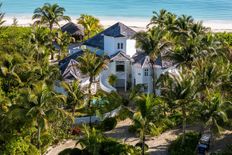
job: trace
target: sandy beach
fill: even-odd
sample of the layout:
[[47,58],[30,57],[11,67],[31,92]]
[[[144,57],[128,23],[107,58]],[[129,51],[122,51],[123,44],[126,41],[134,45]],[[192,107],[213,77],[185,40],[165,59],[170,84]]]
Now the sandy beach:
[[[149,19],[130,18],[125,18],[121,17],[115,18],[102,18],[100,17],[101,24],[106,28],[116,23],[117,22],[121,22],[130,27],[136,31],[146,30],[146,27],[149,22]],[[232,32],[232,19],[231,21],[221,20],[208,20],[204,21],[203,20],[203,25],[207,27],[210,27],[213,32]],[[22,17],[17,17],[18,25],[21,26],[28,26],[33,23],[30,16],[20,16]],[[7,21],[3,24],[7,26],[8,26],[12,24],[13,23],[13,19],[14,17],[6,16],[4,19]],[[72,22],[76,23],[76,19],[79,17],[72,17]],[[67,22],[61,22],[60,24],[61,26],[65,24]]]

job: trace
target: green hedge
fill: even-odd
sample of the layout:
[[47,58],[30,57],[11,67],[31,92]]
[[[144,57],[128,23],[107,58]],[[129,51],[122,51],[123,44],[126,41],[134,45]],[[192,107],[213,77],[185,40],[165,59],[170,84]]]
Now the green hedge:
[[169,150],[168,150],[171,155],[195,155],[196,153],[196,149],[198,142],[200,138],[200,134],[196,132],[190,132],[185,134],[185,140],[183,144],[182,143],[183,135],[180,136],[169,146]]
[[109,131],[115,128],[117,124],[117,119],[113,117],[111,118],[107,118],[100,123],[100,124],[96,126],[96,130],[97,129],[104,131]]

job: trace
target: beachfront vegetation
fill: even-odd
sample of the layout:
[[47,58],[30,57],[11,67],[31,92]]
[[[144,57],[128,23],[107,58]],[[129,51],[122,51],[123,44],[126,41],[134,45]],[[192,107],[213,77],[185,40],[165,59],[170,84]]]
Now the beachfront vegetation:
[[57,4],[55,4],[45,3],[44,6],[40,7],[36,9],[35,8],[34,15],[32,17],[33,20],[35,20],[34,24],[37,25],[48,26],[48,28],[49,28],[51,32],[54,26],[54,25],[59,26],[59,22],[63,20],[70,21],[70,17],[64,15],[65,9]]
[[[1,11],[0,9],[0,25],[0,26],[5,22],[4,19],[3,19],[5,14],[2,12]],[[2,5],[2,3],[0,3],[0,7],[1,10]]]
[[83,14],[81,14],[79,19],[77,19],[77,23],[80,24],[84,27],[85,39],[88,39],[99,33],[103,30],[103,26],[100,24],[100,20],[97,18],[91,15]]
[[[186,124],[202,124],[203,131],[208,130],[217,137],[223,129],[231,129],[232,125],[231,106],[232,96],[232,73],[231,56],[232,34],[226,33],[213,34],[208,28],[203,27],[201,22],[195,22],[191,16],[177,16],[165,10],[155,12],[147,31],[139,33],[135,36],[138,42],[138,47],[151,56],[151,64],[154,64],[154,59],[161,55],[168,61],[173,62],[180,71],[177,75],[168,74],[162,75],[160,79],[156,79],[155,73],[151,76],[156,80],[153,84],[162,89],[160,98],[153,94],[147,95],[140,92],[140,86],[136,87],[129,94],[120,95],[116,93],[106,93],[99,90],[96,94],[92,89],[92,85],[97,83],[96,78],[102,70],[106,67],[108,62],[104,58],[88,51],[84,51],[84,55],[78,58],[79,64],[78,66],[82,73],[90,76],[90,83],[86,89],[81,89],[77,80],[71,84],[62,82],[66,95],[55,92],[54,88],[57,80],[62,80],[58,65],[49,62],[49,56],[59,52],[60,59],[67,54],[67,47],[72,38],[54,27],[62,19],[69,19],[64,14],[64,8],[55,5],[45,4],[44,6],[35,10],[34,19],[38,19],[37,23],[46,27],[19,27],[15,25],[11,27],[4,27],[0,32],[0,134],[0,154],[6,155],[10,154],[14,155],[23,154],[31,155],[43,154],[49,146],[56,144],[64,139],[78,138],[77,142],[83,147],[75,150],[65,150],[84,152],[95,155],[100,154],[145,154],[145,143],[148,135],[158,135],[168,129],[177,128],[181,124],[184,134],[171,145],[170,152],[174,154],[180,150],[185,154],[190,148],[193,153],[199,138],[199,134],[186,133]],[[113,129],[118,121],[127,118],[133,120],[132,130],[140,137],[142,143],[141,148],[120,143],[117,139],[108,138],[101,132]],[[119,106],[123,107],[120,115],[115,118],[106,119],[99,125],[92,124],[90,119],[89,127],[78,126],[83,135],[71,135],[70,131],[73,127],[73,118],[82,115],[99,115],[111,111]],[[78,22],[89,27],[85,33],[88,38],[100,31],[99,21],[94,20],[97,26],[93,26],[83,15]],[[3,23],[4,13],[0,13],[0,24]],[[54,46],[54,41],[61,47],[58,51]],[[164,49],[169,49],[167,53],[162,53]],[[48,17],[43,15],[48,13]],[[116,81],[112,78],[112,83]]]

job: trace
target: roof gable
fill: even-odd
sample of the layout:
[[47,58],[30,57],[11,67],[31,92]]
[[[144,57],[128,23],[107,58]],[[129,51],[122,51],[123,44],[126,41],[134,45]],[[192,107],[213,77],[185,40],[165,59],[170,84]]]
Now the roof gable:
[[128,55],[127,56],[125,52],[121,51],[120,51],[116,53],[115,54],[110,56],[110,60],[113,61],[125,61],[130,60],[130,57]]
[[112,26],[108,28],[102,32],[87,40],[84,44],[90,46],[96,47],[100,49],[104,49],[104,35],[114,37],[122,37],[131,38],[137,33],[134,30],[123,24],[119,22],[117,23]]

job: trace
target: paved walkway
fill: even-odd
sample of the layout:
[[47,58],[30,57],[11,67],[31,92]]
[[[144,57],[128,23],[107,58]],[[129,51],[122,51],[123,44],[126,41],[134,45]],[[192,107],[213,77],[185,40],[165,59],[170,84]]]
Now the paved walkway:
[[[149,148],[148,152],[152,155],[168,155],[167,149],[170,143],[177,138],[177,136],[181,134],[181,129],[172,129],[174,130],[169,130],[157,137],[147,137],[146,140],[146,144],[148,144]],[[127,120],[122,121],[117,124],[116,128],[111,131],[105,133],[106,136],[116,138],[127,144],[134,145],[139,142],[139,138],[134,134],[128,132],[128,129],[132,122],[130,119],[125,119]],[[51,149],[46,155],[58,155],[59,152],[67,148],[73,148],[75,145],[76,141],[70,140],[65,143],[57,146]],[[224,147],[224,141],[226,141],[228,145],[232,140],[232,131],[227,131],[222,138],[217,140],[214,146],[219,146],[217,147],[222,148],[222,144]],[[188,131],[197,130],[199,131],[199,127],[193,126],[189,126],[186,130]]]

